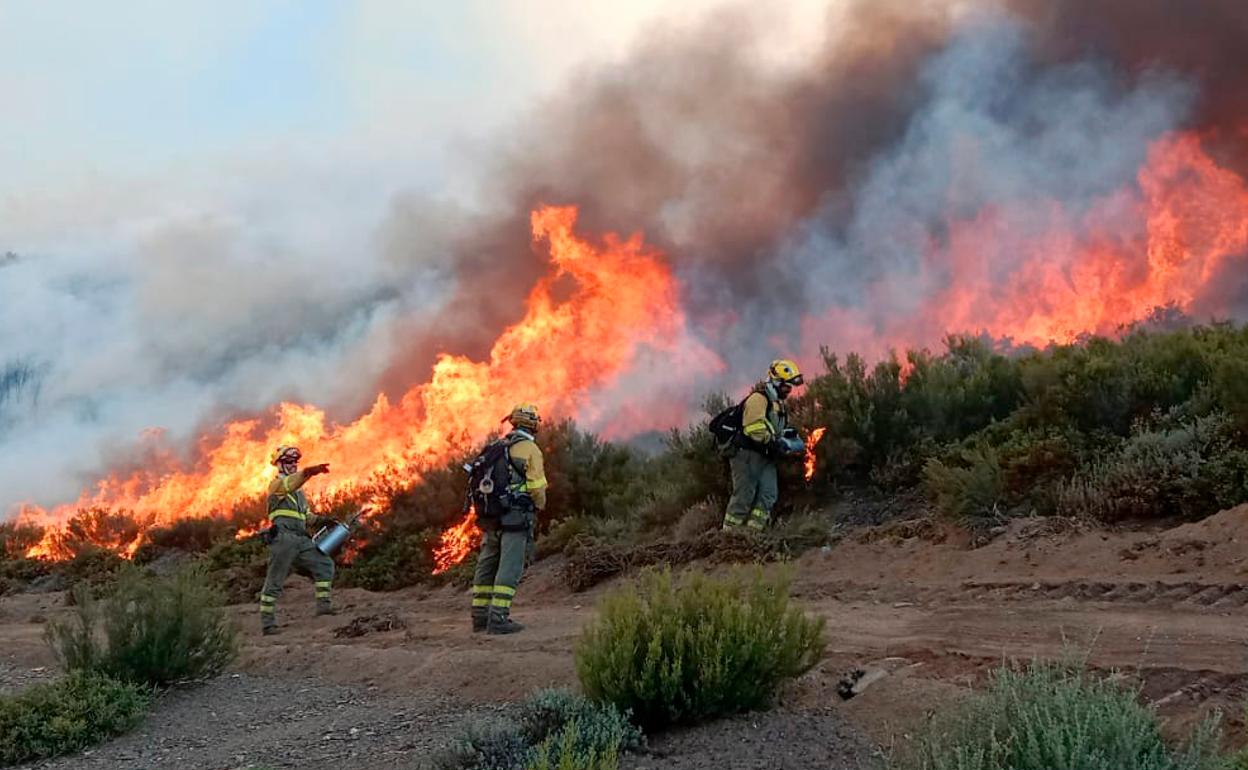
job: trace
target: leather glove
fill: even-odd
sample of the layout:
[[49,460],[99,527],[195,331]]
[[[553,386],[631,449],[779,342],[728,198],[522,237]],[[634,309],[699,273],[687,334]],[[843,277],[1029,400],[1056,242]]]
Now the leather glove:
[[329,464],[319,464],[317,465],[308,466],[304,471],[305,478],[310,478],[325,473],[329,472]]

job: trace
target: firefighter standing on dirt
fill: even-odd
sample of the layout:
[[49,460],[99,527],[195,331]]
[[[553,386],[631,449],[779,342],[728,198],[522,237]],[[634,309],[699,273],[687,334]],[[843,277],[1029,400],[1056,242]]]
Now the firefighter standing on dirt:
[[301,452],[294,446],[280,446],[271,454],[270,463],[278,468],[278,476],[270,483],[267,501],[268,516],[271,526],[264,537],[270,551],[267,574],[260,598],[261,627],[265,636],[277,632],[276,603],[282,592],[284,583],[292,568],[300,568],[310,572],[314,581],[317,615],[334,614],[330,597],[334,568],[333,559],[318,549],[307,531],[309,506],[302,487],[309,478],[328,472],[328,464],[313,465],[298,471]]
[[[537,407],[531,404],[520,404],[503,421],[510,422],[512,429],[506,436],[488,445],[471,467],[469,497],[484,535],[478,558],[472,592],[472,631],[493,634],[512,634],[524,627],[509,617],[517,586],[523,572],[537,512],[545,508],[547,483],[544,470],[542,452],[534,440],[541,422]],[[498,468],[499,479],[493,478],[494,468]]]
[[783,453],[779,441],[788,426],[785,402],[793,388],[805,383],[796,365],[792,360],[780,359],[771,363],[765,383],[747,397],[742,406],[741,429],[736,442],[736,450],[730,461],[733,491],[727,507],[723,529],[745,526],[757,531],[763,530],[769,522],[771,511],[778,497],[778,486],[776,460]]

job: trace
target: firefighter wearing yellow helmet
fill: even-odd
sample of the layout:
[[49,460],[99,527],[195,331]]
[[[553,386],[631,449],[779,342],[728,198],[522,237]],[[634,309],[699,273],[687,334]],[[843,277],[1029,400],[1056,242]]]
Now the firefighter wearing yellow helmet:
[[545,509],[547,485],[542,452],[535,441],[541,422],[537,407],[528,403],[516,405],[504,420],[513,427],[505,437],[489,443],[468,467],[470,477],[467,504],[473,507],[484,536],[478,558],[472,589],[472,631],[493,634],[511,634],[523,629],[523,625],[510,618],[511,608],[525,564],[526,554],[535,523],[536,512]]
[[333,559],[317,549],[307,530],[309,515],[315,520],[321,518],[310,513],[306,495],[302,488],[307,480],[330,470],[327,464],[311,465],[302,470],[297,469],[302,454],[297,447],[285,445],[276,448],[270,456],[270,464],[277,468],[278,473],[269,486],[267,502],[268,517],[272,525],[263,536],[270,552],[266,578],[260,599],[261,628],[265,635],[277,633],[276,604],[283,591],[283,585],[293,567],[311,573],[314,583],[317,615],[334,614],[330,597],[334,568]]
[[776,460],[782,455],[781,438],[788,427],[785,401],[794,388],[805,383],[796,363],[787,359],[779,359],[771,363],[764,383],[748,396],[741,406],[741,429],[736,442],[736,450],[730,461],[733,490],[724,518],[724,529],[744,526],[759,532],[766,527],[778,495]]

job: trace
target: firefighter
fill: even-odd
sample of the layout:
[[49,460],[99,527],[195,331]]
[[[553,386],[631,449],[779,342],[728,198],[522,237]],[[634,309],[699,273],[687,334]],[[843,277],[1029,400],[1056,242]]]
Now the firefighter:
[[[504,421],[511,423],[512,429],[500,442],[505,452],[509,478],[505,496],[496,515],[482,515],[489,506],[483,498],[473,498],[484,537],[479,553],[472,592],[472,631],[493,634],[510,634],[523,630],[523,625],[511,619],[510,610],[525,564],[537,512],[545,509],[547,484],[542,453],[535,440],[541,421],[536,405],[521,404],[514,407]],[[488,446],[482,456],[491,451]]]
[[769,522],[771,511],[778,497],[778,487],[776,461],[782,453],[778,440],[787,427],[786,400],[794,388],[803,384],[803,378],[794,362],[785,358],[771,362],[765,382],[747,397],[742,406],[740,433],[737,440],[737,449],[730,462],[733,491],[727,507],[723,529],[745,526],[756,531],[762,531]]
[[[268,515],[271,525],[265,536],[270,552],[267,574],[260,598],[261,627],[264,635],[277,633],[276,603],[282,592],[284,583],[292,568],[300,568],[310,572],[314,581],[317,616],[334,614],[330,596],[335,567],[332,558],[318,550],[307,531],[309,508],[303,486],[308,479],[329,471],[328,464],[313,465],[301,470],[297,469],[302,454],[297,447],[283,445],[274,450],[270,458],[270,463],[278,468],[278,476],[270,483],[267,501]],[[313,514],[314,521],[321,519]]]

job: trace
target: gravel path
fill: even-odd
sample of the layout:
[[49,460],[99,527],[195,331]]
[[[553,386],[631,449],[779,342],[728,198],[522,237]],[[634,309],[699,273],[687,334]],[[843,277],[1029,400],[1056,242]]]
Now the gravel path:
[[461,730],[466,722],[498,711],[502,707],[485,705],[466,706],[448,697],[400,697],[368,688],[330,685],[310,680],[282,680],[243,674],[229,674],[198,687],[172,691],[162,696],[139,729],[80,755],[50,760],[25,767],[53,770],[123,769],[130,770],[239,770],[250,768],[300,768],[304,770],[394,770],[418,767],[423,759]]

